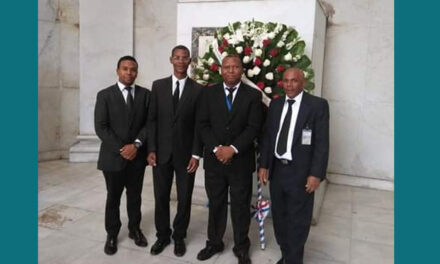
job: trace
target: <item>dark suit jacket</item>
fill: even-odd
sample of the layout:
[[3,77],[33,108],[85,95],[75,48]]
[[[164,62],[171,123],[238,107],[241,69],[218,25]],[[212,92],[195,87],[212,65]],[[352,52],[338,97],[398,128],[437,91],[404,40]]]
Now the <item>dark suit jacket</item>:
[[152,87],[151,101],[149,109],[148,122],[148,135],[149,141],[148,148],[148,152],[156,152],[158,164],[163,164],[169,161],[170,157],[173,155],[178,163],[186,167],[192,155],[196,155],[201,156],[202,148],[198,134],[195,129],[196,123],[196,113],[198,106],[199,96],[203,87],[191,79],[187,79],[175,115],[173,111],[172,92],[172,76],[154,81]]
[[219,173],[223,171],[225,167],[222,163],[218,161],[212,150],[219,145],[232,145],[236,147],[239,153],[234,155],[232,162],[229,166],[233,171],[243,173],[252,173],[255,169],[255,151],[254,142],[262,126],[262,115],[261,92],[242,83],[238,90],[230,112],[227,110],[226,98],[223,86],[223,82],[214,86],[205,88],[202,96],[201,105],[198,117],[199,130],[204,146],[204,169]]
[[[304,91],[294,131],[294,135],[292,145],[293,169],[292,173],[298,177],[305,177],[312,175],[322,179],[325,177],[328,160],[329,150],[329,107],[326,100],[309,94]],[[262,147],[260,163],[260,167],[271,169],[274,157],[274,153],[277,135],[280,123],[281,115],[285,100],[284,96],[271,102],[269,109],[262,142]],[[312,138],[311,145],[302,145],[302,130],[308,128],[312,130]]]
[[146,166],[147,125],[147,115],[150,98],[150,91],[142,87],[135,85],[134,104],[134,112],[129,116],[124,98],[117,84],[115,84],[98,92],[95,108],[95,129],[96,133],[102,142],[100,149],[98,163],[98,169],[106,171],[121,171],[126,165],[128,160],[122,158],[120,154],[120,149],[126,144],[134,143],[135,139],[139,139],[143,144],[139,150],[136,157],[132,162],[138,167]]

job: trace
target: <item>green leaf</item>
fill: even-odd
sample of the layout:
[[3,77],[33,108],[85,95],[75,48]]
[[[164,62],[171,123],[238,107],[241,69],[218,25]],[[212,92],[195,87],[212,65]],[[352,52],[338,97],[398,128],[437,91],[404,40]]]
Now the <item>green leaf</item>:
[[311,60],[305,55],[304,55],[293,65],[296,67],[302,69],[306,69],[310,64],[311,66]]
[[304,41],[297,41],[299,42],[295,43],[291,50],[292,55],[294,56],[299,54],[300,55],[304,53],[305,45],[306,45]]

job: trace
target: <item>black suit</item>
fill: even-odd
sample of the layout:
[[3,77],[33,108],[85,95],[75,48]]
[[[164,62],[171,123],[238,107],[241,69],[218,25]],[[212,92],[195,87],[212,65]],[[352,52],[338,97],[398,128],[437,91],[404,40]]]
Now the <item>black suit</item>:
[[[230,112],[227,107],[223,83],[204,89],[201,109],[198,116],[198,120],[201,138],[204,144],[204,154],[205,186],[209,201],[208,244],[218,246],[223,244],[222,239],[226,228],[227,214],[228,189],[230,193],[231,205],[231,215],[234,234],[234,252],[248,252],[250,244],[248,235],[250,220],[250,205],[252,190],[252,174],[255,170],[255,153],[254,142],[261,128],[262,122],[262,114],[261,93],[242,83],[237,91]],[[225,165],[218,161],[213,151],[217,145],[233,145],[239,152],[234,155],[231,163]]]
[[192,193],[194,185],[195,173],[187,173],[187,167],[192,155],[200,156],[202,152],[202,148],[198,134],[195,129],[196,112],[198,105],[199,96],[203,87],[188,77],[174,114],[172,92],[172,77],[154,81],[152,88],[152,98],[149,111],[148,126],[149,143],[148,152],[156,152],[157,166],[153,168],[154,193],[155,197],[155,221],[158,239],[163,240],[168,240],[171,234],[170,223],[170,209],[169,205],[171,188],[173,181],[173,174],[176,173],[177,200],[178,199],[177,213],[174,219],[173,226],[174,231],[173,236],[174,239],[182,239],[186,237],[186,231],[189,224],[190,217]]
[[[107,190],[107,196],[105,218],[105,224],[107,233],[113,236],[117,236],[121,225],[119,214],[119,208],[121,195],[125,186],[127,192],[127,208],[129,220],[129,229],[132,230],[139,228],[141,217],[141,194],[146,161],[147,129],[146,124],[150,93],[147,89],[139,86],[135,86],[134,95],[134,105],[133,110],[129,112],[122,93],[117,84],[115,84],[98,92],[95,108],[95,129],[96,133],[102,142],[100,148],[98,163],[98,169],[103,171],[106,180]],[[120,150],[124,145],[133,143],[138,138],[143,144],[139,149],[134,160],[130,161],[123,158],[120,153]]]
[[[275,157],[276,139],[280,125],[282,112],[286,97],[282,97],[272,101],[269,108],[262,144],[261,159],[260,167],[269,169],[270,185],[270,191],[272,202],[272,212],[274,228],[277,241],[281,248],[285,263],[303,263],[304,245],[307,239],[311,223],[314,193],[308,194],[305,189],[307,178],[310,175],[323,179],[325,175],[328,161],[329,145],[329,109],[327,101],[304,92],[295,124],[289,124],[295,126],[291,150],[293,160],[287,164],[283,164]],[[302,137],[303,129],[312,129],[311,145],[302,144]]]

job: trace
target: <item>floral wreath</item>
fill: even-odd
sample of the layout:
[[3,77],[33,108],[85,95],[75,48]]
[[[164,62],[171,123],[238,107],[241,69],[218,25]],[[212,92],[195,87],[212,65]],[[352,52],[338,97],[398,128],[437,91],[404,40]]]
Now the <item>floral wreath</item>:
[[284,95],[282,79],[285,69],[292,67],[299,68],[303,70],[306,81],[304,89],[308,92],[314,89],[314,85],[313,81],[314,73],[311,67],[311,60],[303,53],[306,45],[304,41],[300,39],[296,30],[283,24],[270,22],[265,24],[261,22],[252,20],[253,21],[236,22],[225,27],[218,29],[215,35],[215,40],[209,44],[209,50],[198,61],[193,73],[196,81],[203,85],[222,82],[221,69],[221,62],[224,57],[230,54],[238,54],[243,63],[244,71],[242,78],[242,82],[254,88],[262,91],[263,97],[263,102],[268,105],[271,99],[275,99]]

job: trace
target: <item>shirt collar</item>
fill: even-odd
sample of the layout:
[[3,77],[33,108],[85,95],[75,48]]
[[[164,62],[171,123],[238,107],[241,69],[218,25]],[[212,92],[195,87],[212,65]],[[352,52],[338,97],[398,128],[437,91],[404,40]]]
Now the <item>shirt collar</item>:
[[185,85],[186,81],[188,78],[188,76],[187,76],[184,78],[179,80],[173,73],[172,78],[172,82],[173,84],[173,88],[175,84],[178,80],[180,84],[180,89],[182,89]]
[[232,87],[227,86],[223,81],[223,85],[224,89],[236,87],[236,91],[235,89],[234,92],[237,91],[241,84],[241,81],[239,82],[234,86]]
[[[126,85],[122,84],[119,80],[117,83],[117,84],[119,88],[121,91],[121,92],[125,89]],[[134,88],[135,86],[134,82],[131,86],[130,84],[130,87]]]
[[288,99],[292,99],[295,100],[295,105],[300,105],[300,103],[301,103],[304,91],[301,91],[298,95],[293,98],[289,98],[286,94],[285,99],[285,103],[286,103]]

